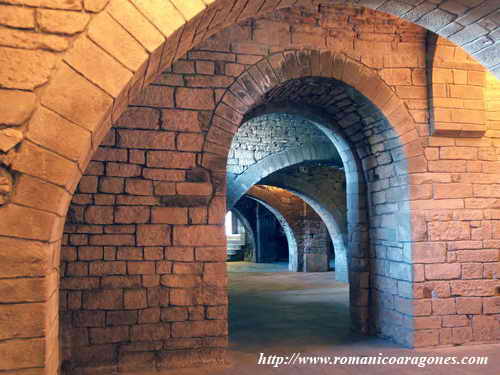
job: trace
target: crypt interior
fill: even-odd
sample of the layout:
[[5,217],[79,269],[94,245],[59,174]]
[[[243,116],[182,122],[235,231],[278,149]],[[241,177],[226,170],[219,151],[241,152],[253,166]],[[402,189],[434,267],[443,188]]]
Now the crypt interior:
[[[259,352],[350,354],[487,353],[492,361],[480,373],[498,375],[500,364],[495,356],[500,340],[500,4],[493,0],[0,0],[0,375],[175,374],[271,374],[273,369],[256,366]],[[391,367],[379,373],[412,374],[413,369]],[[305,374],[318,369],[288,368],[289,374]],[[470,367],[452,367],[457,375],[471,374]],[[450,367],[433,369],[433,374],[449,374]],[[360,368],[344,368],[345,374],[354,374]]]

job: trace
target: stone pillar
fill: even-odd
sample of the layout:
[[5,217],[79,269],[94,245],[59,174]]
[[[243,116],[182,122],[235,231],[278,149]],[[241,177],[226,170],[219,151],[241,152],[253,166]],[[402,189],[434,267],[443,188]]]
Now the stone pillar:
[[304,259],[303,266],[303,272],[325,272],[329,271],[329,257],[328,253],[329,237],[326,227],[321,221],[306,219],[304,219],[302,224],[303,230],[302,236],[303,258]]
[[0,371],[11,373],[18,369],[38,367],[29,374],[56,374],[59,365],[58,328],[58,307],[59,303],[58,284],[59,277],[57,269],[54,265],[53,259],[58,260],[59,242],[52,244],[37,241],[0,237],[0,304]]

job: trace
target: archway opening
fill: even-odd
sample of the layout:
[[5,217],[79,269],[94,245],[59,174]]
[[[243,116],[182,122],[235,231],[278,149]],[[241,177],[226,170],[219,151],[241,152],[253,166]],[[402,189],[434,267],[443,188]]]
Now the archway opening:
[[[255,198],[250,195],[244,195],[237,203],[231,212],[238,212],[239,222],[244,232],[227,236],[227,264],[229,272],[236,272],[261,270],[276,271],[288,271],[289,248],[296,245],[289,225],[279,211],[265,202]],[[233,245],[237,237],[240,243]]]
[[[230,322],[230,342],[242,351],[253,350],[260,340],[277,345],[304,345],[287,337],[288,331],[307,332],[310,344],[322,346],[327,342],[344,342],[352,339],[346,250],[347,214],[345,173],[342,160],[334,144],[322,128],[306,116],[277,111],[261,114],[249,115],[242,123],[232,140],[227,166],[227,208],[235,207],[253,223],[256,235],[256,255],[243,266],[228,261]],[[288,238],[288,268],[279,267],[263,254],[267,251],[273,252],[273,240],[262,228],[267,226],[276,236],[282,227]],[[270,227],[266,214],[262,214],[264,207],[273,212],[282,225]],[[326,323],[326,316],[335,317],[332,321]],[[285,181],[290,181],[290,186],[283,187]],[[272,317],[281,317],[282,322],[278,322]],[[338,269],[341,280],[335,274]],[[278,258],[274,250],[273,259]],[[274,303],[269,303],[269,298],[273,299]]]

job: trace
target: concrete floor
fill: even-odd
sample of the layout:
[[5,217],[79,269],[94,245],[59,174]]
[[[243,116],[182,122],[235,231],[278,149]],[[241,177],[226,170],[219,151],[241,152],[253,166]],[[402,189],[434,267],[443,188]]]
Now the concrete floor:
[[[228,263],[230,286],[230,363],[227,367],[188,369],[179,369],[161,372],[166,375],[255,375],[274,375],[278,374],[297,375],[333,374],[338,375],[364,374],[375,375],[411,375],[415,374],[452,375],[500,375],[500,345],[479,345],[464,347],[454,347],[426,350],[408,350],[390,342],[375,338],[352,334],[349,328],[348,301],[348,284],[335,282],[333,273],[292,273],[286,271],[286,264],[254,264],[242,262]],[[283,355],[290,355],[296,351],[309,356],[317,355],[342,356],[378,356],[380,352],[385,355],[408,356],[489,356],[489,364],[485,366],[428,366],[424,369],[412,365],[348,366],[308,365],[282,366],[278,368],[256,364],[260,353]]]

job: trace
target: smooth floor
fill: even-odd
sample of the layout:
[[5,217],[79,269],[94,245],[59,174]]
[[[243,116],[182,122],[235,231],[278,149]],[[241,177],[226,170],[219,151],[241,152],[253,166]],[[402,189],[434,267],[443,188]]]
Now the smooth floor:
[[[409,375],[418,374],[441,375],[500,375],[500,345],[478,345],[463,347],[451,347],[427,350],[412,350],[403,348],[389,341],[350,333],[348,307],[348,284],[334,281],[334,273],[288,273],[286,263],[272,264],[255,264],[244,262],[228,262],[230,306],[230,333],[229,364],[224,367],[168,370],[161,374],[190,375],[276,375],[280,374],[295,375],[337,374],[342,375],[366,374],[373,375]],[[412,365],[282,365],[278,367],[256,364],[261,354],[290,356],[298,352],[305,356],[374,356],[385,355],[408,356],[488,356],[490,361],[487,366],[438,365],[422,368]]]

